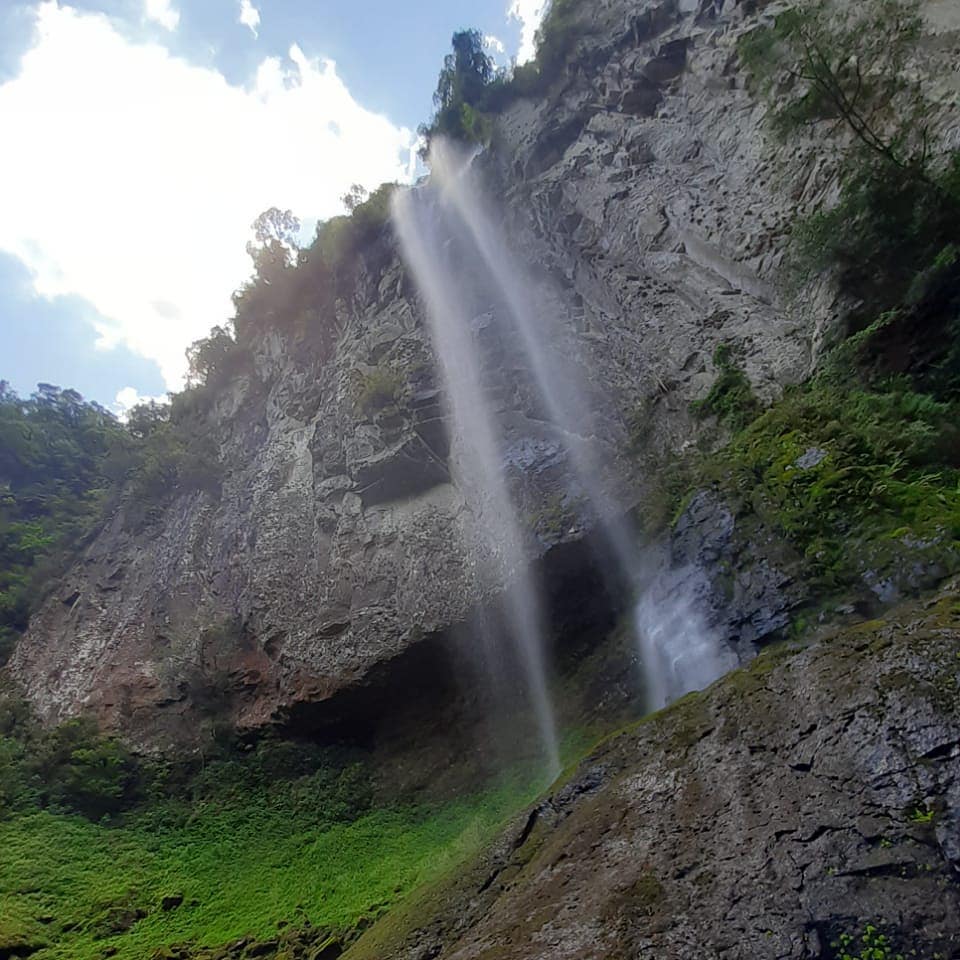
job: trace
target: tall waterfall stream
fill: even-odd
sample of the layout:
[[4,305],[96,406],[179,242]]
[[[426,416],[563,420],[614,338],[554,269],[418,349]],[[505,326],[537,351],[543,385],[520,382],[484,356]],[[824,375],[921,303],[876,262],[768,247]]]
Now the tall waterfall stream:
[[472,158],[437,140],[430,153],[431,176],[426,185],[395,195],[393,217],[404,258],[422,296],[442,378],[447,406],[457,437],[451,463],[471,510],[491,568],[481,573],[506,585],[502,600],[503,643],[511,643],[524,672],[524,685],[536,718],[543,754],[552,773],[560,770],[556,723],[545,648],[543,589],[529,564],[525,528],[505,470],[503,418],[496,400],[499,371],[490,369],[478,340],[484,301],[495,305],[496,318],[522,354],[529,381],[523,385],[534,396],[562,450],[580,502],[605,547],[611,566],[608,575],[630,585],[634,598],[633,624],[648,709],[657,709],[686,692],[706,686],[734,663],[708,626],[682,576],[656,567],[629,521],[629,505],[616,500],[603,481],[606,466],[599,458],[598,417],[583,369],[562,351],[563,340],[576,333],[563,327],[564,318],[538,307],[529,270],[500,227],[496,201],[484,191]]

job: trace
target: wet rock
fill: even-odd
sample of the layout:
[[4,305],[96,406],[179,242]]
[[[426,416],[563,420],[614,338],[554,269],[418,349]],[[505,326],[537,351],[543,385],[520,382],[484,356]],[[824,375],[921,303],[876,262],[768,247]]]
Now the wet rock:
[[708,624],[721,632],[726,642],[744,657],[787,625],[792,611],[805,601],[808,589],[802,581],[800,560],[787,544],[759,525],[753,517],[748,521],[735,518],[730,508],[716,492],[707,489],[696,494],[676,522],[670,540],[671,561],[678,570],[689,570],[686,581],[674,587],[699,597],[707,611]]
[[799,470],[808,470],[813,468],[819,466],[828,455],[828,452],[820,448],[812,447],[808,449],[794,461],[793,466]]
[[[622,956],[653,956],[681,960],[697,955],[739,960],[773,956],[794,960],[820,956],[842,935],[858,938],[870,924],[887,936],[893,953],[954,956],[960,943],[960,890],[956,870],[956,812],[960,786],[960,704],[956,687],[960,618],[958,587],[954,584],[933,603],[918,603],[893,610],[889,619],[849,628],[803,649],[762,653],[751,665],[602,743],[571,777],[511,827],[476,866],[432,895],[434,907],[394,933],[383,954],[397,960],[415,960],[429,943],[440,955],[461,960],[495,956],[503,960],[602,960]],[[931,823],[917,823],[918,804],[932,813]]]

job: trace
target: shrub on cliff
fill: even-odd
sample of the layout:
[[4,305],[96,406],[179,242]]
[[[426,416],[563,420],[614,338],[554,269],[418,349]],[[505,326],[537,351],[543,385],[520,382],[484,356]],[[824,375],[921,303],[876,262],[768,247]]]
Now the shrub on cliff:
[[[331,358],[338,334],[338,301],[348,301],[354,292],[361,263],[370,258],[376,259],[376,241],[389,224],[390,197],[397,184],[383,183],[367,197],[361,187],[344,197],[349,213],[319,223],[311,245],[293,250],[289,210],[283,218],[286,240],[275,238],[247,246],[255,264],[252,278],[233,295],[235,313],[231,329],[214,328],[210,336],[195,343],[188,354],[195,372],[194,385],[214,384],[215,389],[250,365],[250,353],[257,337],[268,330],[280,330],[309,348],[321,363]],[[261,223],[256,236],[266,237]]]
[[446,55],[433,98],[435,113],[430,125],[422,125],[419,131],[425,143],[422,155],[426,157],[432,137],[439,136],[460,142],[477,143],[486,140],[490,128],[482,113],[487,104],[488,89],[496,75],[493,59],[485,52],[483,37],[478,30],[469,29],[455,32],[451,39],[452,52]]
[[721,343],[716,347],[713,357],[713,363],[717,371],[717,378],[707,396],[691,405],[692,410],[698,417],[715,416],[722,424],[735,431],[743,428],[760,413],[760,406],[754,394],[749,380],[734,360],[731,345],[727,343]]
[[130,802],[136,777],[136,769],[133,759],[119,741],[100,735],[92,721],[77,719],[63,724],[39,740],[36,751],[28,760],[27,765],[43,805],[73,810],[93,819],[120,812]]
[[578,21],[578,15],[583,5],[583,0],[552,0],[535,37],[536,55],[531,61],[515,69],[512,78],[512,93],[519,96],[543,92],[544,88],[561,74],[573,52],[577,41],[584,34],[584,25]]
[[937,167],[928,163],[924,171],[899,168],[880,158],[866,159],[848,172],[843,182],[839,201],[835,206],[816,213],[797,224],[794,230],[796,261],[803,275],[829,268],[837,269],[842,286],[865,302],[856,317],[861,325],[877,311],[887,309],[905,297],[919,274],[938,269],[938,258],[949,256],[949,250],[960,244],[960,151]]
[[333,218],[318,225],[314,242],[306,253],[307,258],[320,259],[334,277],[339,277],[351,271],[363,248],[375,241],[377,237],[388,226],[390,219],[390,202],[397,183],[384,183],[365,198],[351,204],[350,214]]
[[[135,527],[154,522],[176,495],[201,490],[212,496],[219,495],[221,476],[220,456],[218,446],[202,410],[177,410],[178,400],[189,399],[191,391],[187,390],[166,407],[148,432],[140,437],[135,437],[129,448],[129,466],[126,472],[123,493],[127,520]],[[140,408],[135,408],[132,415],[137,416]]]
[[740,59],[763,94],[769,98],[772,128],[779,137],[789,137],[810,126],[828,124],[832,133],[839,127],[852,145],[841,155],[842,181],[839,202],[798,223],[795,232],[797,263],[802,277],[827,268],[837,269],[844,287],[865,303],[857,318],[863,323],[897,303],[907,291],[916,273],[929,266],[946,246],[960,242],[960,153],[937,154],[932,147],[928,104],[909,64],[919,45],[921,19],[914,4],[899,0],[870,0],[852,5],[821,0],[781,12],[771,23],[759,25],[739,42]]
[[217,325],[212,328],[209,335],[194,342],[187,348],[186,355],[188,363],[188,383],[193,387],[208,386],[214,389],[221,387],[231,378],[246,366],[250,359],[249,354],[238,343],[232,329],[232,323],[223,326]]

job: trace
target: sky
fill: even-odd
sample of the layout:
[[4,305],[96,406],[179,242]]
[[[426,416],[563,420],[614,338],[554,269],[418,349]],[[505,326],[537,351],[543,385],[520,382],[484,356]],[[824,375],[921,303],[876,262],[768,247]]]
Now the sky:
[[354,182],[371,189],[386,181],[408,182],[415,174],[416,127],[430,117],[437,76],[453,31],[471,26],[481,31],[498,63],[529,59],[546,0],[420,0],[406,5],[374,0],[0,0],[0,377],[25,396],[41,381],[71,387],[121,414],[140,398],[159,397],[183,385],[186,346],[232,315],[230,295],[251,275],[245,248],[255,216],[270,206],[290,209],[307,225],[343,212],[340,198]]

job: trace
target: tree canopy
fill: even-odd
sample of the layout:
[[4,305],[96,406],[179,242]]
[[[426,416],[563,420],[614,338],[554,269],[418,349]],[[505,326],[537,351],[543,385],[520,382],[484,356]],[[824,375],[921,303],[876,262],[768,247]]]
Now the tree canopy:
[[489,124],[484,117],[490,86],[499,76],[492,59],[486,52],[482,35],[475,28],[454,32],[451,41],[452,51],[446,55],[433,99],[436,110],[432,124],[421,126],[420,131],[428,147],[431,137],[439,134],[455,140],[474,142],[484,140]]
[[22,399],[4,383],[0,381],[0,659],[26,625],[40,577],[61,552],[79,541],[99,514],[111,478],[112,454],[127,440],[124,428],[109,411],[96,403],[85,401],[77,391],[42,383],[28,399]]

